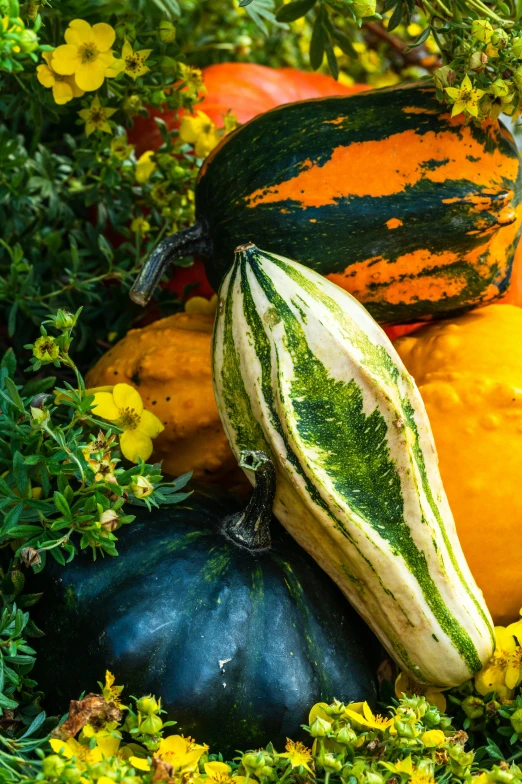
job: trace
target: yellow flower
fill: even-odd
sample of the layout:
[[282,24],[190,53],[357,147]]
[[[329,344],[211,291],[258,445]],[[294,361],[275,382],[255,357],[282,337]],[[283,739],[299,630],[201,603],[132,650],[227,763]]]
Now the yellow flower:
[[200,69],[189,66],[183,63],[179,63],[178,66],[180,68],[182,76],[182,80],[185,85],[185,89],[190,98],[196,98],[200,92],[206,92],[204,85],[202,73]]
[[446,737],[443,731],[439,730],[428,730],[421,735],[421,740],[424,745],[429,748],[436,748],[440,747],[444,745],[446,741]]
[[394,763],[383,762],[381,763],[386,769],[398,774],[404,773],[410,776],[413,774],[413,766],[411,754],[408,757],[402,760],[399,760]]
[[66,104],[75,97],[80,97],[84,95],[84,91],[78,87],[73,76],[65,76],[57,73],[52,66],[52,52],[43,52],[42,55],[47,64],[37,66],[37,79],[45,88],[52,88],[53,97],[55,102],[60,105]]
[[311,773],[313,773],[308,764],[312,759],[312,754],[310,749],[309,749],[300,742],[295,742],[287,738],[286,748],[286,752],[276,755],[279,757],[289,759],[291,767],[296,768],[301,766]]
[[79,116],[86,122],[85,130],[87,136],[98,130],[112,134],[112,129],[107,121],[117,110],[113,108],[105,107],[101,106],[98,95],[96,95],[91,104],[90,108],[82,110],[78,112]]
[[111,483],[115,483],[116,479],[113,473],[116,467],[116,462],[111,460],[111,453],[107,453],[99,460],[89,458],[87,461],[89,466],[95,475],[94,478],[96,482],[104,481]]
[[53,69],[61,75],[75,75],[76,82],[80,89],[87,91],[93,91],[99,89],[105,80],[107,68],[113,64],[114,58],[111,48],[115,39],[115,31],[111,26],[105,23],[99,23],[92,26],[81,18],[71,21],[65,33],[66,44],[55,48],[53,55]]
[[[109,758],[118,754],[119,748],[121,741],[121,734],[112,732],[116,724],[111,722],[110,729],[97,730],[91,725],[87,724],[81,731],[80,739],[88,741],[86,745],[90,746],[89,742],[91,738],[95,738],[96,746],[100,751],[103,759]],[[83,747],[83,743],[79,744]]]
[[131,45],[128,41],[125,41],[122,50],[122,58],[124,65],[124,70],[126,74],[135,80],[146,73],[150,70],[144,63],[150,54],[152,50],[146,50],[134,51]]
[[478,104],[485,91],[474,88],[468,75],[466,75],[459,88],[453,87],[446,87],[445,90],[453,101],[452,117],[465,112],[474,117],[478,117]]
[[114,138],[111,142],[110,149],[113,156],[122,161],[127,160],[131,154],[135,146],[127,143],[127,137],[124,135]]
[[140,156],[136,164],[135,177],[138,183],[142,184],[148,181],[158,166],[152,159],[154,152],[153,150],[148,150]]
[[200,158],[206,157],[220,142],[221,136],[216,126],[204,112],[197,111],[197,116],[184,115],[181,121],[179,131],[179,138],[186,143],[194,144],[196,156]]
[[59,753],[68,759],[76,758],[79,763],[93,765],[103,760],[103,754],[101,749],[97,745],[92,749],[87,745],[83,745],[73,738],[69,738],[66,742],[58,739],[51,739],[50,742],[51,747],[55,753]]
[[89,390],[88,394],[94,394],[94,403],[93,414],[113,422],[124,431],[119,437],[121,450],[124,456],[131,461],[137,463],[139,458],[145,461],[149,458],[153,450],[152,440],[163,431],[164,427],[158,418],[151,412],[144,409],[141,397],[133,387],[127,384],[121,383],[114,386],[111,392],[105,391]]
[[245,776],[237,776],[232,778],[230,775],[232,769],[228,764],[218,761],[213,762],[204,763],[205,776],[200,776],[196,777],[195,782],[198,784],[203,784],[204,782],[208,782],[208,784],[243,784],[247,781]]
[[401,699],[403,695],[409,697],[416,695],[425,697],[426,701],[438,708],[443,714],[446,710],[446,700],[440,689],[432,686],[422,686],[412,679],[406,673],[401,672],[395,682],[395,694],[397,699]]
[[142,217],[136,217],[131,223],[131,230],[139,236],[144,236],[150,231],[151,227],[150,223],[146,219]]
[[410,779],[409,784],[435,784],[435,779],[428,773],[420,769],[416,769]]
[[367,702],[363,702],[362,715],[356,712],[349,707],[345,709],[344,714],[354,722],[366,727],[383,731],[392,726],[393,719],[387,719],[379,715],[374,715],[371,710]]
[[[195,744],[191,739],[178,735],[174,735],[166,738],[162,738],[160,742],[159,747],[155,755],[165,762],[171,765],[177,772],[182,771],[183,773],[196,771],[199,760],[203,754],[208,750],[208,746]],[[150,770],[150,767],[146,761],[140,758],[134,757],[130,757],[130,761],[133,766],[141,770]]]
[[511,699],[515,688],[522,683],[522,649],[518,643],[522,638],[522,619],[505,627],[495,627],[496,646],[494,654],[484,669],[475,676],[475,686],[479,694],[483,695],[494,691],[501,700]]
[[37,339],[33,345],[32,352],[35,357],[42,362],[54,362],[58,357],[60,353],[59,347],[55,340],[52,336],[45,336],[43,335]]

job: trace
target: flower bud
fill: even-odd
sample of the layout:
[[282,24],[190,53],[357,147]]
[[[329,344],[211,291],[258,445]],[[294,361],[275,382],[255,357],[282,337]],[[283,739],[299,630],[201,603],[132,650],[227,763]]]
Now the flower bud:
[[140,713],[149,715],[156,713],[160,710],[160,703],[153,696],[149,695],[141,698],[136,702],[137,709]]
[[484,714],[484,702],[480,698],[476,697],[470,695],[462,701],[461,706],[465,713],[468,718],[472,719],[476,719],[480,717]]
[[241,764],[249,775],[258,775],[261,770],[265,765],[265,759],[262,752],[250,752],[242,756]]
[[472,22],[471,33],[473,38],[478,41],[484,43],[489,43],[493,35],[494,30],[490,22],[484,19],[477,19]]
[[160,731],[163,726],[163,722],[161,718],[157,715],[148,715],[144,720],[140,721],[139,728],[142,733],[146,735],[154,735]]
[[414,722],[408,722],[397,720],[395,720],[394,724],[398,735],[403,738],[412,739],[418,737],[419,733],[415,726]]
[[368,770],[365,776],[365,780],[366,784],[383,784],[383,777],[378,773],[372,770]]
[[339,743],[343,745],[350,745],[354,743],[357,738],[357,734],[350,728],[344,725],[338,732],[335,739]]
[[119,518],[118,514],[112,509],[108,509],[103,512],[100,517],[100,523],[102,528],[107,531],[110,532],[114,531],[117,527]]
[[170,22],[165,20],[160,22],[158,30],[158,34],[160,39],[163,43],[171,43],[175,41],[176,37],[176,27]]
[[376,0],[355,0],[352,5],[353,9],[357,15],[361,18],[370,17],[375,15],[376,11]]
[[133,493],[136,498],[145,498],[149,496],[154,492],[154,486],[145,476],[139,475],[137,476],[133,476],[131,480],[131,488]]
[[508,34],[501,28],[497,28],[494,32],[491,38],[491,45],[499,49],[505,48],[508,42],[509,38]]
[[510,717],[510,722],[513,728],[516,733],[522,733],[522,708],[518,708]]
[[485,52],[476,51],[472,55],[469,62],[469,69],[475,71],[481,71],[488,62],[488,58]]
[[519,59],[522,57],[522,38],[516,38],[512,43],[511,48],[514,56]]
[[50,755],[43,760],[42,765],[42,771],[47,779],[59,778],[66,766],[66,761],[58,755]]
[[448,66],[443,66],[435,70],[434,75],[435,84],[436,88],[443,91],[445,87],[452,86],[455,80],[456,72]]
[[29,29],[25,29],[19,36],[18,41],[18,45],[21,51],[25,53],[30,53],[35,51],[38,47],[38,39],[37,35],[34,30]]
[[498,78],[490,85],[489,91],[496,97],[506,97],[509,93],[509,85],[502,79]]
[[[320,761],[321,766],[328,772],[338,772],[343,768],[343,763],[332,753],[327,753],[321,756]],[[383,784],[382,778],[380,776],[378,782],[371,782],[371,784]]]
[[126,113],[130,116],[134,116],[138,114],[143,107],[142,101],[139,95],[130,95],[124,100],[123,104],[123,108]]
[[69,784],[75,784],[81,779],[82,775],[82,771],[77,767],[75,765],[69,764],[63,773],[62,778],[65,778]]
[[331,729],[331,724],[327,721],[318,716],[314,721],[310,727],[310,735],[315,738],[318,737],[323,737],[327,736]]

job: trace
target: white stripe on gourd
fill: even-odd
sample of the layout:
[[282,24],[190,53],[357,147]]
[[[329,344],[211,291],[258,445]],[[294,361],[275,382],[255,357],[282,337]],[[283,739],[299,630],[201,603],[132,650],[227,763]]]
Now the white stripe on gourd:
[[294,537],[335,580],[401,666],[419,680],[443,687],[460,683],[477,671],[492,653],[494,641],[491,620],[463,556],[440,477],[431,429],[417,388],[382,330],[354,298],[307,267],[245,245],[223,283],[214,337],[213,359],[215,391],[225,430],[236,454],[242,449],[262,449],[272,454],[278,470],[278,490],[274,512]]

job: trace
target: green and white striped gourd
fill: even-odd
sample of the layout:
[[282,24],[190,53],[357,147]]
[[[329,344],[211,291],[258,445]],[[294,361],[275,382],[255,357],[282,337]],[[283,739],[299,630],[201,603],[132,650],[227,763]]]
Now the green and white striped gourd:
[[383,331],[355,298],[307,267],[249,245],[238,247],[234,265],[222,283],[213,347],[213,367],[215,391],[224,427],[236,456],[243,449],[262,450],[272,455],[278,472],[278,490],[274,512],[287,529],[337,583],[401,667],[421,682],[447,688],[461,683],[480,670],[494,652],[494,636],[491,618],[464,558],[438,469],[438,460],[427,415],[418,390]]

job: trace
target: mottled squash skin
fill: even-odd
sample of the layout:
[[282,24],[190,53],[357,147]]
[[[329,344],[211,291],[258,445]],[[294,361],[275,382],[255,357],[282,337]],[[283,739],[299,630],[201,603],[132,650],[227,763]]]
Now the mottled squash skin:
[[212,248],[206,266],[211,284],[216,287],[232,263],[234,247],[250,240],[270,251],[293,258],[325,275],[357,297],[380,323],[404,323],[444,317],[499,298],[508,287],[513,259],[522,221],[520,161],[511,135],[500,125],[466,126],[437,101],[433,88],[425,85],[408,85],[344,97],[333,97],[287,105],[261,115],[224,139],[203,165],[196,193],[196,212],[201,224],[207,224]]
[[158,416],[166,428],[154,441],[154,459],[163,461],[163,470],[174,476],[193,470],[195,479],[202,481],[218,481],[231,472],[241,475],[221,425],[212,388],[210,349],[214,317],[201,314],[182,313],[155,322],[142,329],[132,330],[100,359],[87,375],[87,386],[94,387],[125,382],[132,385],[140,392],[145,406]]
[[520,564],[522,560],[522,495],[521,491],[522,465],[522,309],[508,304],[485,307],[456,319],[427,327],[415,334],[398,340],[394,345],[409,371],[417,382],[429,416],[439,457],[441,474],[454,516],[460,541],[469,566],[484,596],[495,623],[503,624],[516,620],[522,603],[522,582],[520,578]]
[[33,578],[34,590],[44,591],[44,599],[36,609],[35,620],[47,635],[38,641],[38,682],[46,695],[46,709],[60,716],[83,689],[92,691],[108,667],[126,687],[125,695],[160,694],[167,718],[178,722],[174,731],[191,736],[233,759],[237,749],[256,749],[272,740],[281,752],[287,737],[306,740],[301,724],[306,723],[310,704],[334,699],[376,702],[374,671],[382,649],[327,575],[272,521],[272,546],[255,552],[234,542],[221,528],[243,508],[233,497],[209,489],[195,492],[183,504],[157,510],[131,509],[138,519],[118,532],[118,558],[93,558],[85,551],[63,568],[50,558],[47,569]]

